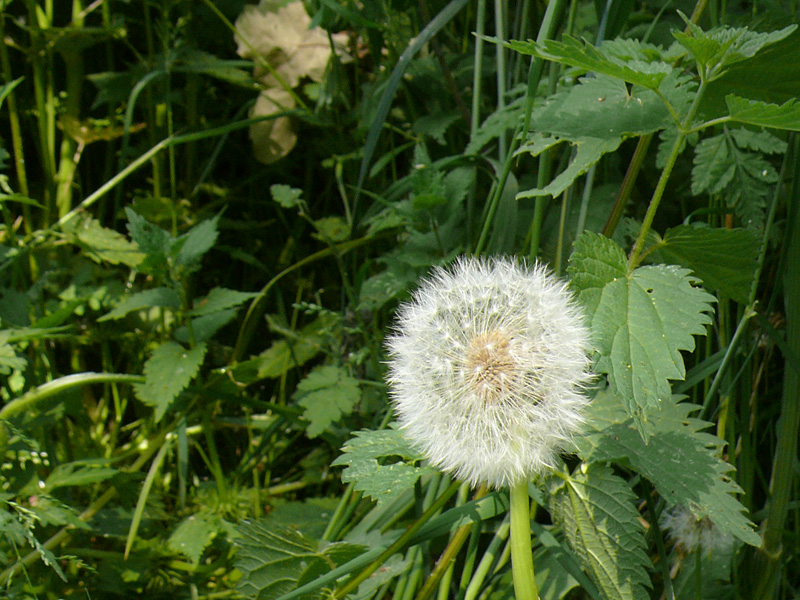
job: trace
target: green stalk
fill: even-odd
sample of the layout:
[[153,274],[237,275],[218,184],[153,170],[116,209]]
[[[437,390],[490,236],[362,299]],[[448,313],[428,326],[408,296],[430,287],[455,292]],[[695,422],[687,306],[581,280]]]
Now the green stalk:
[[[789,509],[789,503],[796,479],[794,466],[797,459],[798,436],[800,432],[800,376],[797,369],[788,364],[784,368],[784,382],[780,417],[777,424],[777,444],[773,461],[768,503],[768,515],[763,525],[763,543],[757,559],[755,598],[769,600],[774,597],[780,580],[781,565],[785,563],[782,544],[785,523]],[[787,242],[785,248],[785,269],[783,279],[786,326],[785,342],[792,355],[800,357],[800,269],[796,268],[800,261],[800,211],[797,206],[800,193],[800,152],[795,156],[794,177],[789,203],[790,213],[786,230]]]
[[530,504],[528,492],[528,480],[523,480],[511,487],[510,492],[510,517],[511,553],[513,580],[516,600],[538,600],[538,589],[536,584],[532,554],[532,549],[530,525]]
[[509,515],[507,514],[505,519],[498,529],[483,556],[466,590],[464,600],[475,600],[492,566],[497,562],[500,549],[500,545],[506,541],[509,535],[510,527]]
[[360,573],[351,579],[333,595],[333,599],[341,600],[354,591],[392,556],[403,548],[414,536],[448,501],[461,485],[458,481],[454,481],[450,485],[424,513],[421,517],[414,522],[411,527],[386,550]]

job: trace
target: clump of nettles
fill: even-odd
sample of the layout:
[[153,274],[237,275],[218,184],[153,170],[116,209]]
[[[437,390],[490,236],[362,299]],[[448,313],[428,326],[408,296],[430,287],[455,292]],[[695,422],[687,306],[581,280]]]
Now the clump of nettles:
[[565,284],[538,265],[519,265],[508,259],[463,258],[448,269],[437,269],[399,310],[395,332],[386,340],[389,353],[389,380],[394,407],[403,431],[434,465],[475,486],[486,484],[496,488],[510,487],[553,465],[554,459],[580,427],[587,400],[582,390],[590,380],[588,352],[590,337],[579,310]]
[[698,518],[687,508],[683,506],[677,506],[672,509],[663,513],[661,519],[661,526],[666,530],[680,552],[684,554],[689,554],[699,550],[706,555],[714,553],[724,553],[730,551],[735,540],[731,534],[720,531],[718,527],[706,517]]

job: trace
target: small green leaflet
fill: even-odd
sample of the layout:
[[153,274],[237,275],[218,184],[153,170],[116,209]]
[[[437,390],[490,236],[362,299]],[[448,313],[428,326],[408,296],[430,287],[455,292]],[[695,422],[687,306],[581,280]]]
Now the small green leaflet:
[[648,257],[656,262],[679,265],[691,269],[703,282],[706,288],[719,291],[721,295],[746,305],[754,281],[760,247],[760,237],[757,232],[751,229],[736,229],[716,228],[688,225],[681,225],[666,231],[663,238],[655,234],[657,242],[648,252]]
[[583,464],[571,475],[563,474],[558,478],[552,476],[549,505],[554,519],[561,524],[571,546],[605,597],[623,600],[645,600],[649,597],[645,588],[651,585],[646,569],[651,564],[646,553],[644,530],[639,521],[639,514],[634,507],[635,496],[625,480],[615,475],[610,467],[597,463],[587,465]]
[[194,378],[203,362],[206,352],[206,346],[204,342],[188,350],[176,342],[171,341],[162,344],[152,354],[144,366],[145,384],[135,384],[134,389],[137,397],[144,403],[155,408],[155,418],[156,422],[160,421],[173,401],[189,384]]
[[167,545],[170,550],[187,556],[193,564],[197,565],[205,549],[209,546],[213,539],[221,530],[222,524],[220,517],[209,513],[197,513],[186,518],[180,523],[167,540]]
[[171,247],[173,238],[169,233],[156,225],[149,222],[143,217],[130,208],[124,208],[129,221],[127,227],[132,240],[137,244],[140,250],[147,255],[162,254],[166,255],[169,251]]
[[335,320],[328,315],[322,315],[297,332],[291,332],[294,336],[288,340],[278,340],[258,356],[258,378],[278,378],[292,368],[303,364],[315,356],[323,350],[324,332],[328,330],[335,324]]
[[660,411],[652,412],[650,422],[651,436],[647,444],[632,426],[619,398],[608,389],[597,395],[588,409],[587,422],[591,431],[577,440],[581,457],[588,461],[603,462],[611,460],[624,461],[651,481],[665,500],[671,505],[680,504],[688,507],[698,519],[707,517],[722,531],[733,535],[744,542],[759,547],[762,541],[745,514],[745,509],[735,496],[742,490],[727,474],[735,468],[718,457],[725,442],[716,436],[702,432],[710,423],[688,416],[698,407],[688,403],[678,403],[672,398],[665,400]]
[[754,132],[744,129],[733,129],[704,139],[695,148],[694,166],[692,172],[692,193],[696,195],[706,192],[713,194],[722,193],[728,205],[732,207],[746,225],[758,227],[764,222],[764,206],[771,195],[773,186],[779,179],[777,171],[761,154],[766,153],[786,152],[786,144],[768,132]]
[[729,94],[725,98],[731,120],[758,126],[795,131],[800,131],[800,102],[796,99],[791,99],[781,105],[752,100]]
[[321,434],[332,424],[351,412],[360,398],[360,391],[357,380],[351,377],[345,369],[335,366],[328,365],[315,367],[297,386],[297,390],[294,395],[295,401],[304,408],[303,417],[310,422],[305,432],[310,437],[315,437]]
[[111,320],[121,319],[131,312],[147,309],[157,306],[166,307],[176,309],[180,307],[181,301],[180,296],[173,289],[161,287],[133,294],[125,298],[112,310],[98,319],[99,322]]
[[[342,449],[344,453],[332,462],[332,466],[347,466],[341,475],[344,482],[355,482],[355,489],[362,491],[380,504],[394,499],[405,490],[411,488],[422,475],[433,471],[430,466],[416,467],[413,463],[423,459],[422,455],[412,448],[401,432],[395,429],[376,430],[364,430],[354,433],[354,437],[348,441]],[[403,460],[389,464],[380,464],[379,459],[387,457],[399,457]]]
[[58,488],[72,486],[85,486],[105,480],[117,474],[118,470],[108,466],[108,461],[102,460],[87,460],[61,464],[55,467],[46,480],[42,492],[49,493]]
[[105,262],[116,265],[121,263],[134,269],[144,260],[144,255],[135,244],[116,231],[103,227],[96,219],[86,218],[65,229],[65,233],[75,236],[77,242],[84,246],[89,257],[98,262]]
[[658,89],[659,85],[673,69],[670,65],[659,60],[660,54],[657,47],[632,40],[624,40],[625,43],[606,41],[598,47],[565,34],[562,41],[550,40],[540,43],[533,41],[511,41],[504,44],[508,47],[523,54],[534,55],[544,59],[572,66],[584,70],[606,75],[653,90]]
[[285,184],[274,184],[270,186],[270,192],[274,201],[285,208],[294,208],[302,205],[302,190],[290,186]]
[[[252,521],[244,521],[236,527],[239,536],[235,541],[237,548],[235,566],[242,574],[237,590],[248,599],[263,600],[278,598],[292,591],[301,585],[317,578],[363,553],[367,549],[362,546],[341,542],[329,544],[312,539],[291,528],[280,525],[269,519],[261,519]],[[305,599],[319,598],[319,594],[301,596]]]
[[[594,344],[600,355],[596,365],[597,372],[607,373],[612,387],[618,391],[628,412],[635,420],[643,436],[647,435],[645,424],[649,412],[657,408],[662,400],[671,396],[670,380],[682,380],[685,376],[685,369],[680,350],[694,350],[694,335],[705,334],[705,325],[709,324],[714,297],[694,285],[697,281],[687,269],[664,265],[639,267],[628,275],[624,254],[611,239],[587,231],[578,238],[570,263],[573,289],[578,290],[580,300],[589,299],[585,305],[590,318]],[[605,264],[602,273],[583,270],[592,266],[596,256],[603,261],[616,259],[616,264]]]

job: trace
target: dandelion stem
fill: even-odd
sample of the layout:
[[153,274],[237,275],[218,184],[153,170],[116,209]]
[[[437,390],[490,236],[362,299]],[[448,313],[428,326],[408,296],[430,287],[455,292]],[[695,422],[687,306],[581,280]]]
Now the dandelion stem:
[[511,549],[512,569],[515,594],[516,600],[538,600],[538,591],[535,578],[531,547],[530,516],[530,505],[528,491],[528,480],[524,479],[510,488]]

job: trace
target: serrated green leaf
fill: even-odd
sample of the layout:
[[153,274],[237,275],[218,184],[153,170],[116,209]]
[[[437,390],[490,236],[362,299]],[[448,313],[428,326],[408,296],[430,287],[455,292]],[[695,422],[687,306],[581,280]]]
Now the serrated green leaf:
[[635,496],[625,480],[615,475],[608,466],[593,463],[582,467],[570,475],[563,474],[551,488],[550,503],[551,513],[556,521],[560,523],[572,548],[578,556],[596,584],[606,597],[627,600],[645,600],[649,597],[645,588],[651,585],[646,570],[650,563],[645,551],[644,529],[639,521],[639,514],[634,507]]
[[200,260],[205,253],[212,248],[216,241],[218,236],[218,222],[221,215],[216,215],[215,217],[201,222],[193,227],[185,234],[179,237],[176,241],[180,248],[176,257],[176,264],[192,269],[196,269],[199,264]]
[[293,208],[302,205],[302,190],[290,186],[285,184],[275,184],[270,186],[270,190],[273,200],[285,208]]
[[20,371],[24,370],[27,364],[27,359],[23,356],[17,355],[15,348],[7,342],[10,336],[10,330],[0,332],[0,374],[7,375],[16,370]]
[[172,246],[173,240],[172,236],[166,231],[137,214],[133,209],[126,207],[125,212],[129,221],[127,227],[132,239],[138,246],[140,251],[146,254],[161,254],[166,255]]
[[132,242],[116,231],[103,227],[97,220],[90,218],[85,218],[67,231],[70,235],[74,235],[79,243],[83,245],[89,257],[98,262],[107,262],[111,264],[124,264],[135,269],[144,259],[144,255],[136,244]]
[[[354,437],[348,441],[342,449],[344,453],[332,462],[332,466],[347,466],[341,475],[344,482],[355,482],[355,489],[360,490],[380,504],[394,499],[406,489],[412,487],[421,476],[433,470],[429,467],[415,467],[414,463],[424,458],[420,453],[413,449],[401,432],[395,429],[386,429],[377,431],[365,430],[354,432]],[[379,460],[387,457],[400,457],[401,461],[388,464],[380,464]]]
[[259,295],[258,293],[248,292],[242,292],[220,287],[215,287],[210,291],[206,297],[194,300],[193,309],[187,313],[187,316],[196,317],[207,315],[237,306]]
[[645,48],[651,50],[651,57],[654,46],[641,45],[642,53],[634,57],[631,54],[633,40],[627,40],[627,46],[604,41],[599,47],[565,34],[562,41],[550,40],[540,43],[533,41],[510,41],[504,45],[523,54],[534,55],[544,59],[603,74],[651,89],[655,90],[672,70],[672,66],[659,60],[653,61],[646,60]]
[[201,343],[188,350],[176,342],[166,342],[159,346],[144,365],[145,383],[133,385],[136,395],[142,402],[155,409],[155,418],[156,422],[160,421],[175,398],[186,388],[196,375],[205,357],[206,351],[206,345]]
[[162,287],[135,293],[125,298],[113,309],[98,319],[99,322],[118,319],[122,318],[131,312],[142,310],[157,306],[166,307],[176,309],[180,307],[181,303],[180,295],[172,289]]
[[[642,428],[642,434],[647,435],[643,426],[649,411],[657,408],[660,401],[671,396],[670,380],[679,380],[685,377],[685,369],[680,350],[694,350],[694,335],[705,334],[705,326],[711,322],[709,315],[714,297],[693,285],[697,280],[691,276],[689,270],[665,265],[640,267],[628,275],[624,254],[613,250],[611,241],[595,234],[583,234],[585,241],[579,239],[570,262],[570,272],[581,301],[588,300],[586,307],[592,325],[593,341],[600,355],[596,365],[596,371],[608,374],[610,383],[623,399],[628,412]],[[604,268],[598,272],[591,270],[598,262]]]
[[235,319],[237,313],[236,309],[226,309],[191,319],[192,333],[190,337],[188,327],[184,325],[175,330],[174,334],[174,338],[181,343],[189,344],[193,336],[195,342],[202,342],[207,341],[212,338],[217,331]]
[[353,378],[341,367],[327,365],[315,367],[297,386],[297,390],[294,396],[295,401],[304,408],[303,416],[309,423],[306,432],[309,437],[315,437],[321,434],[332,424],[341,419],[344,415],[349,414],[360,397],[360,391],[357,380]]
[[337,216],[332,216],[314,220],[314,226],[317,231],[313,236],[327,243],[336,243],[344,241],[348,239],[350,235],[350,228],[346,221],[341,217]]
[[[636,86],[630,90],[622,80],[603,75],[592,77],[583,77],[578,84],[547,99],[534,110],[532,122],[537,131],[573,141],[583,138],[592,138],[615,140],[654,132],[673,123],[665,103],[652,91]],[[684,107],[691,99],[692,93],[682,87],[680,94],[674,89],[672,93],[675,101]]]
[[656,262],[680,265],[690,269],[700,278],[707,289],[717,291],[724,296],[744,304],[748,301],[756,271],[760,247],[760,237],[756,231],[749,229],[734,229],[701,227],[689,225],[682,225],[668,230],[653,248],[649,256]]
[[792,99],[780,105],[768,103],[756,100],[751,100],[730,94],[724,97],[732,120],[753,125],[793,131],[800,131],[800,101]]
[[218,516],[206,513],[197,513],[186,518],[179,524],[167,540],[167,545],[170,550],[187,556],[196,566],[203,553],[220,530],[221,522]]
[[596,312],[605,285],[627,275],[626,257],[624,251],[611,239],[596,233],[587,232],[577,238],[574,244],[574,249],[569,261],[568,272],[571,278],[571,286],[577,293],[581,303],[587,309],[587,314],[592,315]]
[[408,273],[404,276],[399,274],[393,269],[390,268],[365,280],[361,287],[359,294],[359,299],[358,310],[377,310],[389,301],[405,291],[414,280]]
[[733,208],[742,221],[749,226],[760,226],[764,218],[764,209],[767,199],[771,194],[771,186],[778,181],[778,175],[774,167],[760,153],[747,151],[739,147],[737,140],[742,140],[748,147],[753,145],[764,146],[765,139],[754,137],[744,130],[738,130],[736,135],[726,132],[704,139],[697,145],[692,173],[692,191],[695,195],[705,192],[714,194],[723,193],[726,203]]
[[[329,572],[339,565],[347,562],[365,551],[364,547],[343,542],[328,544],[307,537],[295,530],[275,523],[271,520],[262,519],[253,521],[246,521],[237,526],[236,553],[235,566],[243,574],[236,589],[248,599],[263,600],[278,598],[297,588],[299,583]],[[302,598],[319,598],[317,594]]]
[[688,403],[678,403],[672,398],[662,402],[661,410],[652,412],[648,424],[651,434],[647,444],[633,427],[620,399],[609,390],[598,393],[587,411],[587,422],[591,431],[577,441],[581,456],[586,460],[602,462],[610,460],[623,460],[653,483],[660,494],[671,505],[679,504],[687,506],[698,519],[707,517],[722,531],[731,534],[746,543],[759,546],[762,541],[745,514],[745,509],[735,497],[741,490],[728,474],[735,468],[718,457],[725,442],[716,436],[702,432],[710,423],[688,416],[699,407]]
[[412,126],[412,130],[419,135],[426,135],[431,137],[441,145],[445,144],[444,134],[450,126],[461,119],[461,114],[457,109],[444,112],[436,112],[432,114],[426,115],[416,120]]
[[80,519],[78,511],[53,497],[46,494],[38,494],[35,503],[30,507],[38,522],[45,526],[60,526],[68,525],[77,529],[91,531],[91,526],[85,521]]
[[706,72],[706,79],[710,82],[723,74],[725,68],[753,57],[763,48],[780,41],[790,35],[795,29],[797,25],[791,25],[781,30],[765,33],[751,31],[746,28],[725,27],[705,32],[699,27],[684,17],[689,29],[688,33],[676,30],[672,32],[676,40],[692,54],[696,61]]

